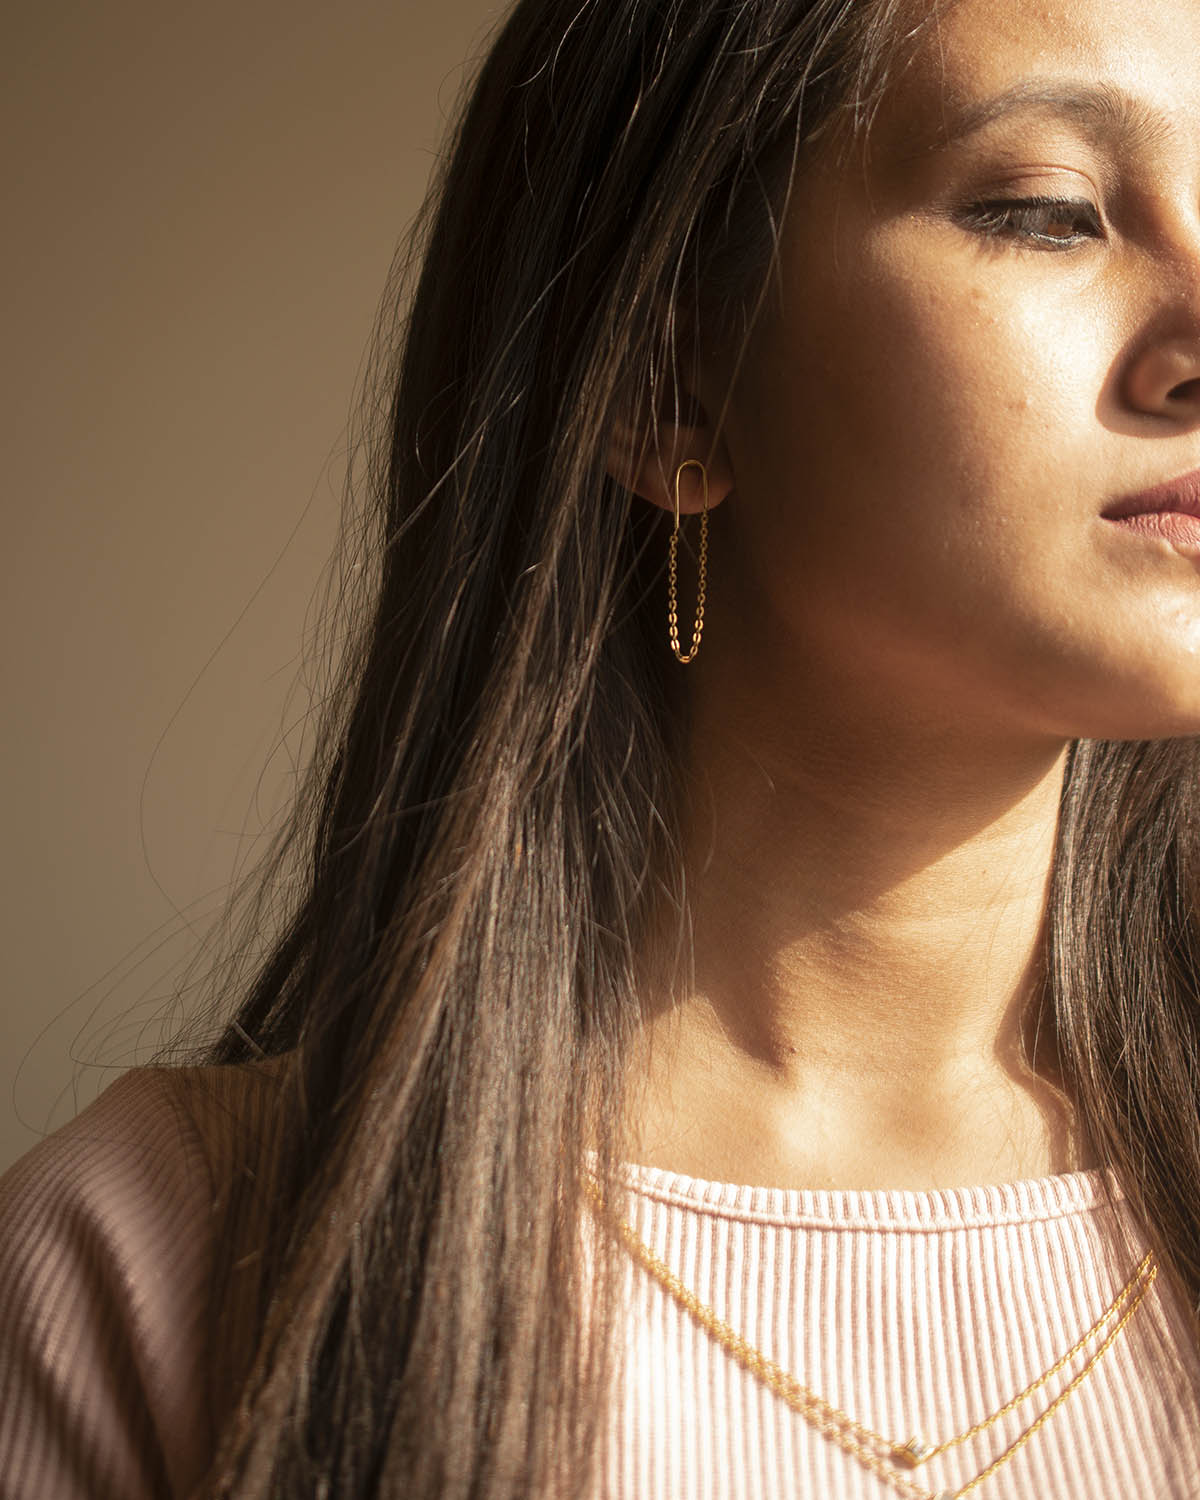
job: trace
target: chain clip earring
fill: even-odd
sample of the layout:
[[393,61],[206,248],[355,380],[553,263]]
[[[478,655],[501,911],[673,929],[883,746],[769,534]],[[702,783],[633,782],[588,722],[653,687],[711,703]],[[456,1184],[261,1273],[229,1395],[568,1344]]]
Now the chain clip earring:
[[[685,460],[676,470],[674,481],[674,525],[669,548],[669,631],[671,647],[677,659],[686,665],[697,655],[701,639],[705,602],[707,550],[708,475],[705,465],[697,460]],[[680,521],[679,498],[680,475],[689,465],[698,468],[701,474],[703,491],[700,538],[698,600],[691,647],[687,654],[682,654],[678,634],[677,601],[677,555]]]

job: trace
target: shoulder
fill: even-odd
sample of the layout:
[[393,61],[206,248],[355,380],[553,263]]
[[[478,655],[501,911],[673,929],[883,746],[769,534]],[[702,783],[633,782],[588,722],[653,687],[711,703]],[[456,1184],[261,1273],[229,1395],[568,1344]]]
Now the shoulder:
[[241,1068],[135,1068],[118,1078],[70,1123],[47,1137],[0,1177],[0,1387],[6,1395],[0,1414],[0,1500],[38,1494],[63,1500],[184,1495],[199,1478],[212,1446],[212,1425],[206,1390],[208,1299],[218,1218],[246,1138],[263,1135],[283,1072],[278,1063]]
[[125,1072],[70,1122],[33,1147],[0,1177],[0,1256],[19,1256],[34,1232],[72,1243],[82,1239],[124,1249],[149,1263],[162,1248],[161,1235],[177,1241],[184,1225],[208,1216],[224,1197],[236,1160],[261,1148],[270,1131],[276,1097],[281,1094],[286,1058],[259,1064],[222,1067],[140,1067]]

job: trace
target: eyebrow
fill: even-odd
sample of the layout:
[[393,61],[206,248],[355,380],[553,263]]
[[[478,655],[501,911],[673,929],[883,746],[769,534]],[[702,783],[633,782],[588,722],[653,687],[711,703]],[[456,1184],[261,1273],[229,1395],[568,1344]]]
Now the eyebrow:
[[904,154],[904,161],[953,145],[998,121],[1021,112],[1057,114],[1078,125],[1093,138],[1115,142],[1135,152],[1145,152],[1172,142],[1178,137],[1174,124],[1167,116],[1109,82],[1092,83],[1068,79],[1033,77],[987,99],[964,102],[951,101],[944,107],[939,124],[916,140]]

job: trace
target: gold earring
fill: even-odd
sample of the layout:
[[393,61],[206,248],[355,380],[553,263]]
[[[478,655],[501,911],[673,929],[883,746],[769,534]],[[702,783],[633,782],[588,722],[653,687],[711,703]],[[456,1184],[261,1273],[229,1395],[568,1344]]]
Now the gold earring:
[[[687,460],[677,468],[674,481],[674,527],[670,541],[669,556],[669,631],[671,647],[678,660],[685,665],[697,655],[702,634],[705,597],[707,544],[708,477],[705,465],[697,460]],[[680,474],[689,466],[697,467],[701,472],[703,487],[703,506],[701,518],[699,567],[698,600],[691,648],[686,655],[681,653],[678,635],[677,606],[677,550],[680,524],[679,497]]]

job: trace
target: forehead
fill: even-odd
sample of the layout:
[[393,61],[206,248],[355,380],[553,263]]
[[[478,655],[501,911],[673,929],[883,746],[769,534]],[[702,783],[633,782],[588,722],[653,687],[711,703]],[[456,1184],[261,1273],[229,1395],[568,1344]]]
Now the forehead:
[[880,144],[909,156],[1008,118],[1054,112],[1099,132],[1106,130],[1142,146],[1171,141],[1184,132],[1200,145],[1200,0],[957,0],[951,0],[924,24],[906,63],[886,93],[871,131],[872,150]]

